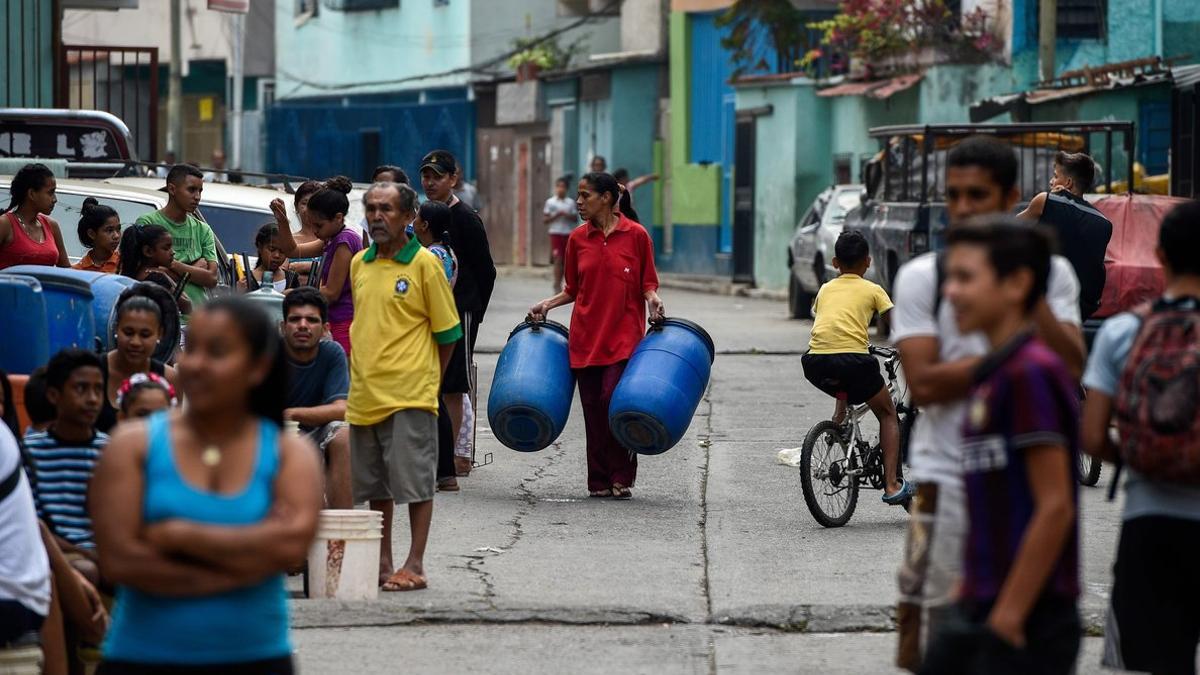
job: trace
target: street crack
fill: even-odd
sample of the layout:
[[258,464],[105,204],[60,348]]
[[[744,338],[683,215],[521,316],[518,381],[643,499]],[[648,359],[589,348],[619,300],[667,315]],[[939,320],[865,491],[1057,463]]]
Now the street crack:
[[518,544],[524,535],[523,522],[539,501],[532,489],[533,484],[540,480],[565,454],[565,449],[558,441],[551,445],[554,450],[547,460],[534,470],[531,475],[521,480],[517,487],[517,495],[522,506],[517,509],[513,517],[507,524],[511,528],[508,540],[494,551],[483,551],[460,556],[466,561],[464,565],[452,567],[467,570],[476,575],[483,587],[483,593],[477,593],[490,610],[497,610],[495,585],[491,573],[482,568],[488,559],[505,553]]
[[702,575],[701,584],[705,602],[706,614],[706,622],[712,623],[713,607],[709,569],[709,550],[707,534],[707,519],[708,511],[707,496],[710,465],[711,448],[713,433],[712,417],[713,407],[711,396],[712,389],[715,385],[715,379],[711,378],[703,398],[704,411],[702,415],[704,419],[704,431],[699,434],[699,445],[704,451],[704,459],[700,490],[700,515],[699,524],[701,537]]

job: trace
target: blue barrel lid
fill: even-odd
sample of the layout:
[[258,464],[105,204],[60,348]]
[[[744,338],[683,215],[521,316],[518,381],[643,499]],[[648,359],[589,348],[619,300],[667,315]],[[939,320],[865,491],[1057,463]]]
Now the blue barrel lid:
[[666,318],[662,321],[652,325],[650,330],[652,331],[668,325],[680,327],[693,333],[700,337],[707,348],[710,355],[710,363],[715,362],[715,345],[710,335],[699,324],[685,319],[677,318]]
[[51,287],[69,290],[88,297],[93,298],[92,283],[97,277],[104,276],[100,273],[48,266],[34,265],[20,265],[4,269],[6,273],[25,275],[37,278],[44,288]]
[[554,321],[546,320],[538,322],[526,320],[517,325],[511,332],[508,339],[510,340],[518,333],[526,329],[537,330],[544,328],[548,328],[560,334],[565,338],[569,338],[569,329],[564,325]]

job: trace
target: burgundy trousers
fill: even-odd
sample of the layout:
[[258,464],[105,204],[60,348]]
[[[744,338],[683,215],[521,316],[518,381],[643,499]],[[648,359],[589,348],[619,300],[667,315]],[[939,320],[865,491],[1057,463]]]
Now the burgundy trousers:
[[611,398],[628,361],[622,361],[608,366],[586,367],[575,371],[583,411],[586,434],[589,491],[607,490],[616,484],[631,488],[636,480],[637,466],[636,455],[621,446],[610,430],[609,421],[609,406]]

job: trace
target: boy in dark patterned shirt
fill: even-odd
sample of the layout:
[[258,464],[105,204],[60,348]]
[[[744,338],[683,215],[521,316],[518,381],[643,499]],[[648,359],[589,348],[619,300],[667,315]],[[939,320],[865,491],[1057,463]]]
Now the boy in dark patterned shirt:
[[963,470],[968,509],[968,531],[960,605],[964,623],[956,630],[946,632],[931,649],[922,673],[1020,672],[1035,673],[1071,673],[1080,644],[1078,551],[1075,482],[1072,467],[1078,448],[1078,389],[1059,357],[1033,334],[1029,313],[1048,286],[1051,246],[1044,234],[1004,217],[995,217],[949,232],[945,292],[962,332],[983,331],[992,350],[976,374],[976,383],[968,398],[963,430]]

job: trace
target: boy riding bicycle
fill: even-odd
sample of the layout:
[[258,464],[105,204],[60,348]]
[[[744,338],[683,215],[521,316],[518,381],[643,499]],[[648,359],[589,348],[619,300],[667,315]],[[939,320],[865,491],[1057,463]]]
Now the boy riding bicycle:
[[834,266],[840,271],[839,276],[821,286],[812,307],[814,320],[808,352],[801,359],[806,379],[819,389],[837,400],[833,421],[840,424],[847,413],[847,405],[867,404],[879,421],[886,483],[882,500],[889,505],[902,505],[913,495],[913,485],[898,478],[899,448],[899,426],[896,408],[880,373],[878,361],[868,352],[868,324],[877,312],[882,322],[893,304],[883,288],[862,278],[871,263],[868,244],[862,234],[855,230],[842,233],[835,244]]

